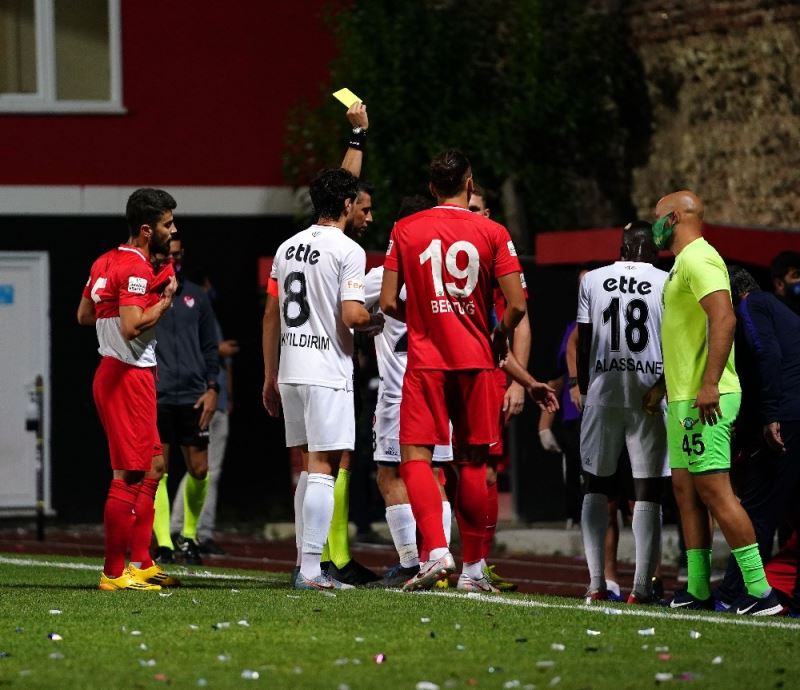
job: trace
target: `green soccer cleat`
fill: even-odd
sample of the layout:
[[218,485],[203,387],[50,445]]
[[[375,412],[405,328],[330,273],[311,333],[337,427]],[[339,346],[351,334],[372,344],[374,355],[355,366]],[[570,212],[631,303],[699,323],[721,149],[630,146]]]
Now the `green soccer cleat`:
[[501,592],[512,592],[518,590],[518,585],[510,581],[506,580],[496,573],[495,566],[493,565],[487,565],[483,570],[484,576],[489,583]]

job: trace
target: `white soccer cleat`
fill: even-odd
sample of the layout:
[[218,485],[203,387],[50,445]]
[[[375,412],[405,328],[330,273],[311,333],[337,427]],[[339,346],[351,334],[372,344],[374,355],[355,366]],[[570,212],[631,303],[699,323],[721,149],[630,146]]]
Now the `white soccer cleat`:
[[403,591],[427,590],[432,588],[436,582],[446,577],[455,571],[455,562],[452,555],[448,552],[440,558],[433,561],[429,561],[422,565],[418,573],[407,581],[402,587]]
[[501,593],[501,590],[493,585],[489,581],[485,576],[477,579],[471,577],[464,573],[462,573],[459,577],[456,589],[468,592],[485,593]]

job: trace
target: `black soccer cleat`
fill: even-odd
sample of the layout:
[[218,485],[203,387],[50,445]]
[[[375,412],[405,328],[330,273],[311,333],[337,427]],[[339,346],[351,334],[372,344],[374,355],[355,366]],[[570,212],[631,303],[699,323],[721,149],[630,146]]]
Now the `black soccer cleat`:
[[352,559],[344,566],[340,569],[331,561],[327,573],[331,578],[345,584],[349,584],[355,586],[360,586],[375,582],[381,579],[379,575]]
[[419,571],[419,565],[408,567],[404,567],[399,563],[394,566],[385,572],[382,578],[367,585],[370,588],[400,588],[410,579],[416,575]]
[[745,594],[739,597],[731,606],[729,612],[739,615],[768,616],[782,615],[787,609],[781,603],[773,590],[765,597],[755,597],[749,594]]
[[159,546],[156,550],[155,556],[153,558],[154,562],[160,565],[167,565],[175,563],[174,553],[173,550],[168,547]]
[[212,538],[208,538],[199,542],[198,547],[201,554],[212,555],[226,555],[227,553],[224,548],[220,545]]
[[714,610],[714,600],[712,596],[705,599],[699,599],[690,594],[687,590],[680,590],[675,592],[673,599],[669,602],[669,607],[673,609],[698,610]]
[[178,535],[178,537],[175,541],[176,548],[184,564],[189,565],[202,565],[202,558],[201,558],[198,546],[194,539],[183,537],[182,535]]

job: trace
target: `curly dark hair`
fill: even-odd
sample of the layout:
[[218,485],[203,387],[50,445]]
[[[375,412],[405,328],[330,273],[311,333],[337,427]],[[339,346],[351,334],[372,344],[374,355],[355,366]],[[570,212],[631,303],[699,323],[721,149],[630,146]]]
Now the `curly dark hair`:
[[344,203],[346,199],[355,200],[358,190],[358,179],[348,171],[341,168],[323,170],[315,177],[310,186],[310,194],[316,217],[320,219],[331,219],[338,220],[344,210]]
[[126,217],[131,237],[138,237],[141,226],[148,225],[152,227],[156,225],[166,211],[173,211],[177,206],[177,202],[169,193],[161,189],[147,188],[140,188],[133,192],[128,199],[126,206]]

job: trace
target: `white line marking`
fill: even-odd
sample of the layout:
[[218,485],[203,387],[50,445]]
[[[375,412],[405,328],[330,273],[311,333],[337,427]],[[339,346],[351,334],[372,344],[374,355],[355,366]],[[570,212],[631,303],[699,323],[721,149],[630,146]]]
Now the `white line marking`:
[[[737,616],[731,614],[703,615],[680,613],[670,613],[666,611],[654,610],[633,606],[616,608],[608,607],[588,606],[584,604],[561,604],[536,601],[526,599],[508,598],[475,594],[424,591],[413,594],[468,600],[481,603],[524,607],[583,611],[608,615],[605,611],[612,610],[613,614],[674,621],[695,621],[714,624],[800,630],[800,623],[792,623],[776,620],[762,620],[753,617]],[[399,590],[386,590],[401,594],[407,594]]]
[[[169,573],[182,577],[191,577],[207,579],[238,581],[250,581],[270,583],[282,583],[282,579],[276,578],[217,573],[206,571],[188,570],[183,567],[169,568]],[[0,564],[20,566],[34,566],[51,567],[70,570],[97,571],[101,568],[96,565],[89,563],[50,561],[31,559],[11,558],[0,555]]]

